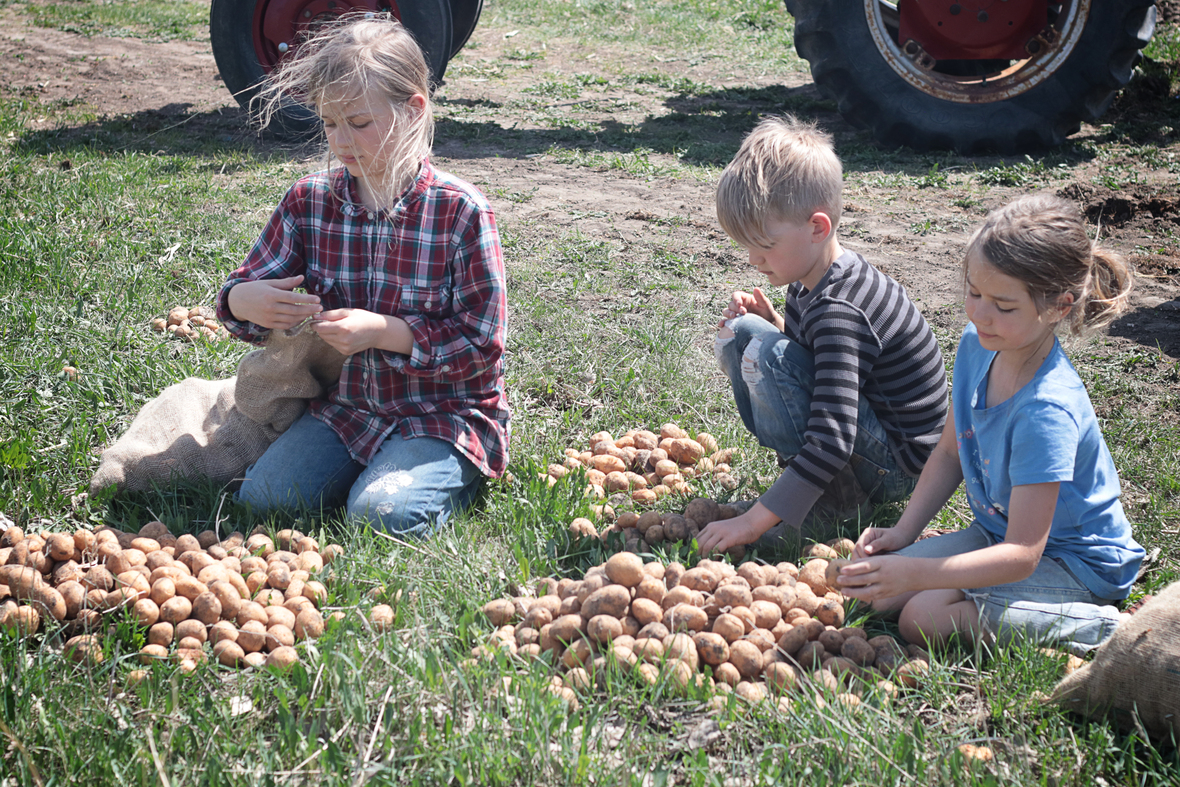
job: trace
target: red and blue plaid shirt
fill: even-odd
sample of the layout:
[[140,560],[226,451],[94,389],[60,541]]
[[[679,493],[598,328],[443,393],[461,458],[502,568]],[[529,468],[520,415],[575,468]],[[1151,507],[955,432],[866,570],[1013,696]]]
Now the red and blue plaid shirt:
[[503,360],[507,320],[504,264],[494,214],[486,199],[472,186],[434,168],[425,159],[416,181],[390,210],[376,213],[362,207],[353,180],[345,168],[301,178],[284,196],[242,266],[232,273],[218,295],[218,316],[229,331],[242,340],[258,343],[269,333],[259,325],[233,319],[227,304],[229,290],[239,282],[304,275],[303,289],[320,297],[324,309],[356,308],[404,319],[413,333],[414,347],[408,355],[373,348],[347,357],[338,385],[323,400],[312,401],[308,410],[338,433],[354,458],[367,465],[394,429],[406,437],[435,437],[453,444],[486,475],[499,477],[507,467],[509,411],[504,390]]

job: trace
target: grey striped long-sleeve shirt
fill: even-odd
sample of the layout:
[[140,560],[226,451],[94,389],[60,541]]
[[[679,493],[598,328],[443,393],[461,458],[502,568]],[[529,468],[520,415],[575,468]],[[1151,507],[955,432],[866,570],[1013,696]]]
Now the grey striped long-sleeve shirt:
[[815,383],[803,449],[789,462],[781,477],[759,500],[788,525],[798,527],[836,473],[850,461],[857,433],[858,396],[863,394],[888,435],[891,448],[902,469],[917,477],[939,438],[948,410],[947,381],[942,354],[927,322],[900,284],[875,268],[858,254],[846,250],[831,266],[814,290],[808,292],[798,283],[790,285],[784,315],[786,336],[810,349],[814,358]]

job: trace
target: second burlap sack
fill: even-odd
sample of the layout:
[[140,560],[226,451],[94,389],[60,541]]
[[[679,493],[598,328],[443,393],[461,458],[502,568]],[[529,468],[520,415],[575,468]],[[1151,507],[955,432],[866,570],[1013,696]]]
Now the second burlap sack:
[[243,357],[233,378],[217,381],[189,378],[166,388],[159,396],[145,404],[124,435],[102,453],[100,464],[88,487],[92,495],[114,484],[120,490],[142,491],[179,480],[208,480],[223,485],[241,477],[275,439],[301,416],[309,400],[323,396],[338,380],[345,357],[322,340],[313,330],[304,330],[293,336],[274,330],[264,347]]
[[1061,680],[1055,688],[1050,700],[1071,711],[1090,716],[1112,713],[1118,723],[1125,728],[1135,727],[1137,720],[1151,735],[1161,737],[1180,736],[1180,582],[1170,585],[1117,627],[1111,638],[1096,650],[1093,660]]

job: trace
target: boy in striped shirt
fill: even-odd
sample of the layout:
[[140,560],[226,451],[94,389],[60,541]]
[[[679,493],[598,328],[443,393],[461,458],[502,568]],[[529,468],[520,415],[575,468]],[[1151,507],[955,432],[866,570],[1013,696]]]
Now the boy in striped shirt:
[[716,197],[718,219],[729,236],[749,251],[749,261],[775,286],[787,286],[786,306],[780,314],[761,289],[735,293],[722,314],[715,346],[718,362],[731,380],[739,415],[761,444],[775,450],[784,469],[780,478],[743,515],[709,524],[697,537],[701,551],[707,553],[747,544],[771,547],[785,539],[823,540],[836,522],[864,518],[877,503],[906,500],[940,435],[947,413],[947,383],[942,355],[930,327],[901,285],[840,244],[836,232],[841,212],[842,168],[828,135],[789,116],[762,121],[748,137],[721,177]]

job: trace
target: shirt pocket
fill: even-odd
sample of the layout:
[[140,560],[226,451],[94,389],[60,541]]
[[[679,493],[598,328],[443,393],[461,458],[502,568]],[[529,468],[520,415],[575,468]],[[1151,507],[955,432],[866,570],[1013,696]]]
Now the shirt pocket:
[[308,294],[324,295],[331,291],[335,283],[335,279],[330,272],[323,269],[317,264],[310,262],[306,264],[305,277],[302,287]]
[[450,316],[451,308],[451,295],[450,288],[443,285],[426,287],[409,285],[402,285],[400,289],[400,297],[398,309],[398,315],[418,315],[435,318]]

